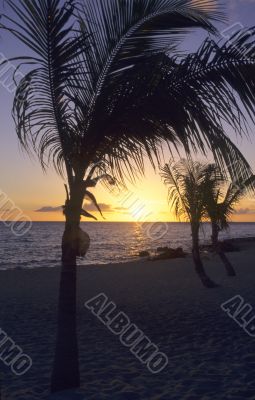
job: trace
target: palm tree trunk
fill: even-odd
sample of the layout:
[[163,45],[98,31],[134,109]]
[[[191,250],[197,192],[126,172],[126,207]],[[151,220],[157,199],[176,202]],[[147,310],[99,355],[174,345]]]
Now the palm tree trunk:
[[236,273],[232,265],[227,257],[223,251],[220,244],[218,239],[219,231],[218,225],[216,223],[212,222],[212,242],[214,250],[219,256],[222,261],[224,265],[228,276],[232,276],[230,277],[236,276]]
[[65,213],[66,217],[66,223],[62,241],[62,264],[59,294],[58,313],[58,321],[55,354],[51,384],[51,391],[54,392],[75,388],[80,386],[79,360],[78,355],[77,327],[76,316],[76,277],[77,271],[76,264],[77,248],[79,240],[80,211],[82,207],[83,197],[81,190],[76,190],[70,193],[70,199],[67,200]]
[[201,259],[199,245],[199,225],[195,224],[192,228],[192,243],[193,241],[192,252],[193,259],[195,266],[195,270],[197,273],[203,285],[208,288],[213,288],[217,286],[207,275],[204,269],[204,267]]
[[80,383],[77,334],[76,317],[76,269],[75,265],[69,266],[62,264],[59,293],[58,316],[57,336],[56,340],[55,355],[51,380],[51,391],[56,392],[79,387]]

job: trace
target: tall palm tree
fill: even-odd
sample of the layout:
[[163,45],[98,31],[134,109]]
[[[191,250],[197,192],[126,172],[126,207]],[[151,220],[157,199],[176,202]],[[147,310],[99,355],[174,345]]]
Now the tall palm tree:
[[254,190],[255,175],[253,175],[244,182],[233,182],[229,184],[225,193],[223,191],[222,186],[223,180],[218,178],[216,173],[212,178],[206,188],[205,204],[206,210],[211,222],[212,228],[212,242],[214,250],[216,251],[224,264],[226,271],[229,276],[235,276],[236,274],[234,268],[224,252],[222,246],[219,242],[219,232],[223,230],[227,230],[229,226],[229,220],[235,211],[235,207],[244,196],[250,191]]
[[18,82],[13,108],[13,113],[19,139],[24,148],[35,150],[44,169],[52,161],[57,171],[67,178],[68,191],[64,210],[66,223],[62,244],[62,261],[57,348],[52,383],[52,391],[79,385],[78,356],[75,321],[76,271],[76,256],[85,253],[88,247],[88,237],[80,230],[80,219],[83,214],[82,205],[87,188],[102,178],[107,180],[106,169],[118,179],[133,178],[144,170],[143,158],[147,155],[154,166],[154,160],[160,161],[161,148],[164,141],[176,147],[181,144],[187,152],[197,148],[205,153],[209,146],[219,164],[228,166],[233,175],[232,162],[240,161],[241,172],[245,178],[249,172],[249,166],[237,148],[224,133],[221,121],[226,121],[241,135],[244,131],[239,123],[246,119],[238,105],[237,97],[249,113],[253,115],[254,88],[255,68],[253,53],[253,38],[245,31],[224,45],[207,40],[197,54],[179,58],[176,52],[180,36],[190,28],[200,27],[212,33],[217,32],[211,23],[222,18],[213,0],[90,0],[82,1],[40,0],[4,0],[12,12],[8,15],[2,15],[1,29],[6,29],[30,49],[27,55],[19,57],[20,66],[27,65],[25,77]]
[[206,274],[200,254],[199,241],[199,231],[202,220],[206,215],[205,210],[205,186],[211,173],[208,169],[208,164],[205,164],[189,160],[182,159],[176,163],[171,161],[162,168],[161,169],[161,175],[164,180],[164,182],[168,187],[168,199],[170,207],[175,213],[176,217],[179,219],[185,218],[190,222],[192,239],[192,253],[195,269],[204,286],[210,288],[217,286]]

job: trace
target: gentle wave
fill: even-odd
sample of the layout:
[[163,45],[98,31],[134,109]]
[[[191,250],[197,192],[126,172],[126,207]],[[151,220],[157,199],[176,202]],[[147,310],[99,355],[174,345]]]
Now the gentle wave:
[[[165,231],[167,227],[167,233],[162,237],[158,237],[155,233],[153,238],[148,236],[144,223],[99,222],[97,223],[82,223],[82,228],[90,234],[91,242],[91,246],[85,258],[77,260],[79,265],[83,265],[115,263],[120,263],[136,259],[140,251],[145,250],[154,250],[160,246],[182,247],[186,251],[190,251],[191,245],[191,240],[190,225],[187,223],[169,223],[162,225]],[[51,267],[55,267],[60,265],[61,253],[61,238],[64,228],[64,223],[59,222],[34,222],[30,231],[24,237],[16,237],[4,224],[0,224],[0,269]],[[255,236],[255,223],[230,223],[230,230],[221,234],[221,238],[249,237]],[[203,224],[200,235],[202,244],[210,241],[211,230],[209,224]]]

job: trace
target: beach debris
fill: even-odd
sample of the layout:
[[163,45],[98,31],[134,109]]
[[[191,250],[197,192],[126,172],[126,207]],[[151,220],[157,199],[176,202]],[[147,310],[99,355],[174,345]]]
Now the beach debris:
[[139,252],[139,257],[149,257],[150,256],[150,252],[146,250],[144,251]]
[[[156,255],[155,255],[150,258],[151,261],[162,260],[171,259],[182,258],[186,257],[186,253],[184,252],[182,247],[179,247],[175,249],[174,248],[166,247],[164,248],[159,248],[156,250],[160,253]],[[159,249],[161,250],[158,250]]]
[[171,248],[171,247],[166,246],[164,247],[158,247],[157,249],[150,252],[149,250],[140,251],[139,253],[139,257],[144,258],[142,257],[146,257],[151,261],[160,260],[171,259],[180,258],[184,258],[187,254],[184,252],[182,247],[175,248]]
[[159,247],[157,248],[157,252],[160,253],[168,251],[169,248],[166,246],[164,247]]

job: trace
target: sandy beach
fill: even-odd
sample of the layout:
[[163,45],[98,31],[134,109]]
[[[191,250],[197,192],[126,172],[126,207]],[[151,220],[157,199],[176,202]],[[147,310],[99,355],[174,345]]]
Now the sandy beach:
[[[78,274],[78,324],[82,386],[80,391],[76,391],[77,398],[91,400],[111,399],[116,400],[198,400],[255,399],[255,385],[254,371],[255,361],[255,339],[251,337],[220,308],[221,304],[235,295],[240,295],[255,308],[254,242],[241,244],[242,251],[229,254],[238,274],[236,278],[226,278],[224,268],[216,256],[208,254],[203,257],[208,274],[219,284],[219,288],[208,290],[203,287],[194,272],[191,258],[155,262],[143,261],[131,263],[102,266],[80,267]],[[23,376],[17,377],[5,366],[1,363],[2,375],[2,400],[16,400],[47,399],[49,395],[49,383],[54,351],[59,274],[59,268],[40,268],[32,270],[12,270],[0,272],[0,327],[33,359],[33,367]],[[169,365],[160,374],[152,374],[120,342],[97,318],[84,307],[85,301],[102,292],[116,304],[169,358]],[[70,394],[54,397],[60,399],[76,399]]]

